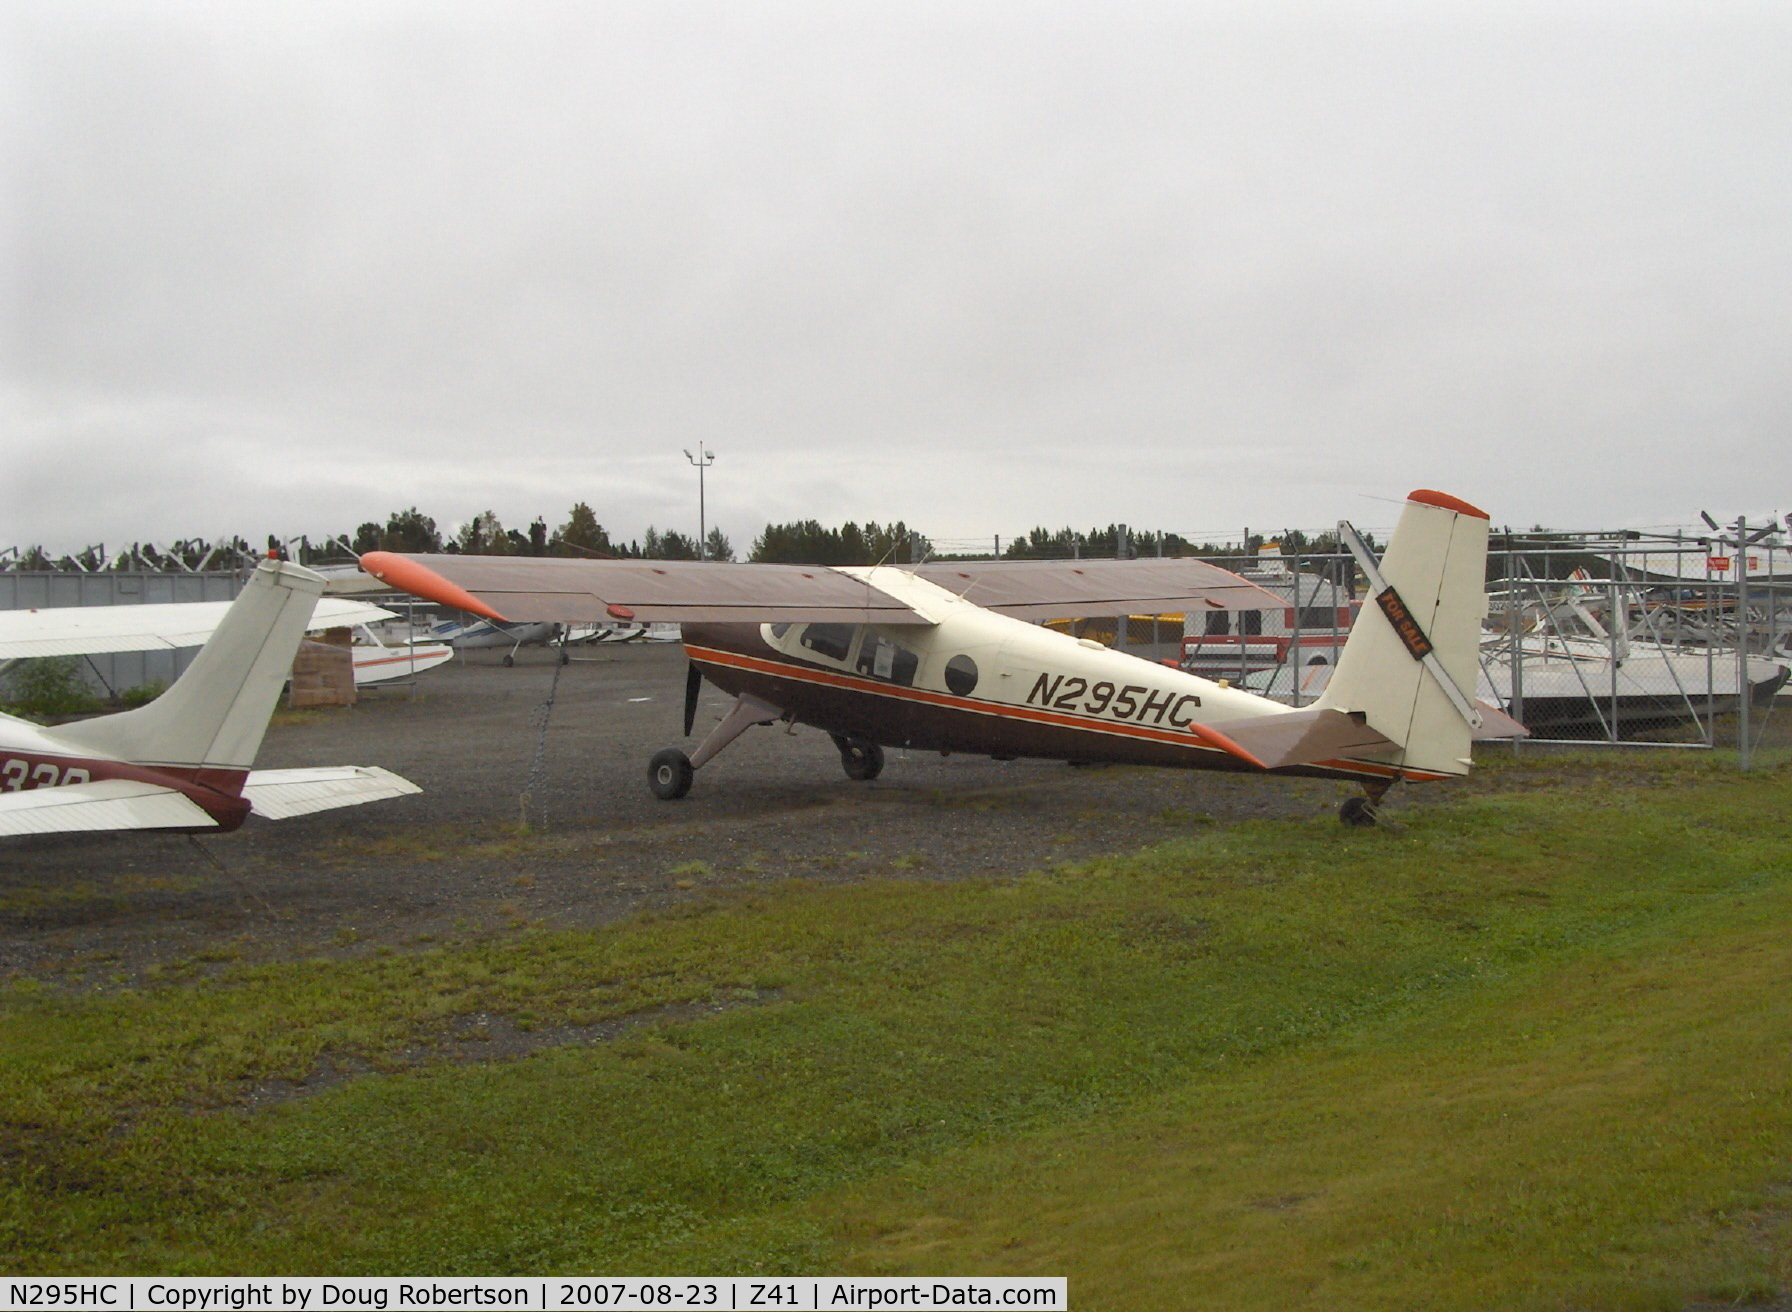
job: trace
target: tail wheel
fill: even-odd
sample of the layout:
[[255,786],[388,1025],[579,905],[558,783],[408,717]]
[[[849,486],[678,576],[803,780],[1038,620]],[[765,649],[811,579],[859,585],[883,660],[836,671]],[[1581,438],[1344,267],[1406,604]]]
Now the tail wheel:
[[688,792],[694,779],[694,769],[685,753],[677,748],[666,748],[655,754],[650,761],[648,773],[650,787],[655,796],[662,800],[671,800],[684,797]]
[[863,738],[834,735],[834,740],[840,752],[843,770],[850,779],[861,781],[873,780],[881,773],[885,762],[884,752],[879,744]]

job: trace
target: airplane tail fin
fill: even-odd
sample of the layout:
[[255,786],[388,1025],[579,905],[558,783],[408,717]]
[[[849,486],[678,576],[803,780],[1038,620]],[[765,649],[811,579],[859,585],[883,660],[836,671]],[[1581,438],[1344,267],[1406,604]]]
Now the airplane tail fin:
[[1356,620],[1333,675],[1317,705],[1356,716],[1395,745],[1372,756],[1407,770],[1459,776],[1468,771],[1471,736],[1482,726],[1482,713],[1473,700],[1477,677],[1480,623],[1486,611],[1485,572],[1489,524],[1486,512],[1446,494],[1421,489],[1411,493],[1379,567],[1365,551],[1358,556],[1370,578],[1373,597]]
[[294,564],[269,560],[262,562],[195,659],[174,685],[150,704],[136,710],[67,725],[56,731],[61,739],[144,765],[247,771],[252,764],[324,584],[323,577]]

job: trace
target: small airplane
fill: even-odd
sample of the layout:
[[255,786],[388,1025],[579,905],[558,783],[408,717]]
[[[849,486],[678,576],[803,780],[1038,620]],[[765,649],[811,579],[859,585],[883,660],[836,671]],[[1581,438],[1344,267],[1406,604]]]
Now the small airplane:
[[390,645],[382,641],[368,624],[360,624],[361,638],[352,643],[350,649],[354,681],[357,688],[415,676],[451,660],[454,654],[453,648],[445,644],[418,642]]
[[869,781],[881,773],[885,746],[976,754],[1333,777],[1363,784],[1339,811],[1348,825],[1374,824],[1376,807],[1394,782],[1444,779],[1468,772],[1472,738],[1521,736],[1523,727],[1462,691],[1475,687],[1488,531],[1487,513],[1442,492],[1410,493],[1384,559],[1379,562],[1348,523],[1339,525],[1376,597],[1353,629],[1324,695],[1300,710],[1027,621],[1069,616],[1283,608],[1285,601],[1216,566],[1193,560],[935,563],[909,567],[836,567],[367,553],[361,567],[396,589],[492,618],[681,622],[688,657],[684,731],[690,735],[703,678],[737,697],[733,707],[692,753],[667,747],[649,762],[649,786],[662,799],[683,797],[699,771],[750,726],[782,722],[812,725],[831,734],[849,778]]
[[[461,650],[492,648],[509,648],[502,658],[502,665],[514,666],[516,653],[522,646],[543,646],[562,641],[566,633],[559,622],[508,623],[488,617],[467,625],[449,622],[432,631],[432,636],[454,649]],[[567,656],[562,642],[561,663],[567,663]]]
[[[377,766],[255,770],[250,768],[324,584],[320,576],[288,562],[264,561],[256,570],[183,675],[155,701],[135,710],[48,728],[0,714],[0,835],[153,828],[193,831],[235,830],[250,813],[277,819],[418,792],[417,785]],[[46,625],[55,625],[59,610],[35,612]],[[131,607],[145,612],[173,607]]]

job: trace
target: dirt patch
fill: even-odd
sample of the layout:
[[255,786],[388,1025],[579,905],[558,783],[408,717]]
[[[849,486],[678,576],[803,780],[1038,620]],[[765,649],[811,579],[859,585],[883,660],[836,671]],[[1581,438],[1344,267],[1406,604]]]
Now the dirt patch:
[[639,1030],[700,1019],[745,1006],[757,1006],[777,999],[777,990],[756,990],[723,999],[657,1006],[589,1025],[521,1027],[512,1017],[484,1011],[456,1017],[440,1034],[374,1060],[357,1053],[325,1053],[305,1078],[244,1081],[237,1090],[235,1104],[247,1112],[319,1093],[357,1077],[429,1066],[476,1064],[513,1061],[551,1048],[585,1046],[614,1040]]

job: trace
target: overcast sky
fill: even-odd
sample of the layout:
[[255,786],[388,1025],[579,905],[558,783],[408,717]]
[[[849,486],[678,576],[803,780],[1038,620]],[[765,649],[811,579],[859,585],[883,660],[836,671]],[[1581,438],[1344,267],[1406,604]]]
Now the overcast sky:
[[447,529],[488,508],[517,529],[587,500],[614,535],[697,527],[698,477],[681,450],[711,448],[707,516],[743,551],[768,520],[905,520],[944,543],[1119,520],[1206,538],[1271,527],[1386,526],[1409,488],[1444,488],[1516,527],[1660,526],[1792,508],[1792,5],[1725,3],[952,3],[181,3],[0,0],[0,547],[333,533],[415,504]]

